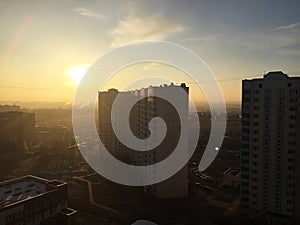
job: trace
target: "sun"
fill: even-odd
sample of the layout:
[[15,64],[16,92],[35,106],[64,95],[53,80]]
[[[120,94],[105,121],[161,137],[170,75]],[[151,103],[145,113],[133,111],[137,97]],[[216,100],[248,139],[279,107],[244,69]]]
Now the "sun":
[[72,68],[69,72],[70,77],[77,83],[75,84],[79,84],[81,80],[85,74],[87,70],[85,67],[81,66],[77,66],[73,68]]

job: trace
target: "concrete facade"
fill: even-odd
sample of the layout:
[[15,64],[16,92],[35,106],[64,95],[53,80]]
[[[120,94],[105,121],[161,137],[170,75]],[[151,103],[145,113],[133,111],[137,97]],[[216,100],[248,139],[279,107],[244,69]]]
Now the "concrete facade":
[[274,71],[265,75],[263,79],[243,80],[242,107],[242,129],[241,152],[241,200],[242,214],[247,217],[262,220],[269,224],[299,224],[300,206],[300,195],[299,191],[300,185],[300,169],[299,132],[300,126],[299,122],[300,102],[300,77],[289,77],[285,74],[279,71]]
[[[111,89],[106,92],[99,92],[98,106],[99,114],[99,134],[101,139],[106,147],[115,157],[133,165],[151,165],[164,159],[175,149],[181,133],[181,126],[176,109],[172,108],[171,104],[160,98],[155,97],[155,91],[172,91],[172,88],[183,88],[188,94],[189,88],[184,85],[178,86],[172,84],[156,87],[152,86],[138,90],[126,92],[119,92],[115,89]],[[138,97],[143,97],[133,108],[130,115],[130,127],[134,135],[141,139],[146,139],[149,135],[149,121],[154,117],[159,116],[164,120],[168,128],[168,134],[162,143],[154,149],[146,152],[138,152],[128,148],[121,143],[116,137],[112,128],[110,116],[111,116],[111,109],[113,102],[117,95],[117,94],[128,95],[132,95],[133,98]],[[145,191],[149,193],[153,196],[160,199],[167,198],[182,198],[187,196],[188,188],[188,174],[187,165],[176,174],[164,182],[144,187]],[[178,99],[182,108],[186,111],[186,118],[188,115],[188,97],[184,97],[184,99]],[[188,148],[188,132],[184,132],[182,140],[185,144],[186,148]],[[153,179],[153,175],[150,170],[148,174],[144,174],[143,179]],[[117,113],[122,113],[122,108],[121,110]],[[122,130],[122,126],[117,128]],[[126,106],[126,102],[122,103]]]

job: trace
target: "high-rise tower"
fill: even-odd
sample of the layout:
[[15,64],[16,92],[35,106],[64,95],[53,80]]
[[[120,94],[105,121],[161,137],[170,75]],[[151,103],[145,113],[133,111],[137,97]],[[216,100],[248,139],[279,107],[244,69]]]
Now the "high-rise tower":
[[300,187],[300,143],[299,139],[300,119],[300,77],[290,77],[279,71],[275,72],[270,72],[261,79],[243,80],[242,107],[242,131],[241,154],[241,200],[242,214],[250,218],[256,218],[267,222],[270,224],[299,224],[300,212],[300,192],[298,191]]

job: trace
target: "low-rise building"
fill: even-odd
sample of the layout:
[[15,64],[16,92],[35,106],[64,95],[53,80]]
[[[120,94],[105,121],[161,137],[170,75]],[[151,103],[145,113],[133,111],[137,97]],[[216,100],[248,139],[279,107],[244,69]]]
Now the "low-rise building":
[[232,168],[230,168],[224,172],[223,175],[223,181],[224,185],[228,186],[235,187],[239,186],[240,182],[240,170],[238,169]]
[[48,180],[30,175],[1,182],[0,183],[0,225],[25,225],[29,224],[33,225],[37,225],[44,221],[56,218],[59,214],[63,222],[58,224],[72,225],[75,224],[76,211],[67,208],[67,183],[56,180]]

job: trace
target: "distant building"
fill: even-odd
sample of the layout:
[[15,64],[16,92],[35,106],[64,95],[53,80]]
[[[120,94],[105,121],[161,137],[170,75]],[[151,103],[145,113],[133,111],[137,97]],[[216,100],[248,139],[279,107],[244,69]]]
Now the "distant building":
[[224,172],[223,175],[223,181],[224,185],[228,186],[237,187],[239,186],[240,182],[240,169],[232,168],[230,168]]
[[241,152],[241,200],[242,214],[250,218],[259,219],[265,221],[269,224],[300,224],[300,145],[299,137],[300,121],[300,77],[290,77],[279,71],[275,72],[270,72],[261,79],[243,80],[242,92],[242,129]]
[[0,112],[0,146],[10,145],[19,146],[17,147],[28,145],[35,140],[36,135],[35,134],[35,115],[34,113],[30,113],[18,111],[9,111],[5,112]]
[[[178,86],[171,84],[158,87],[154,87],[152,86],[138,90],[126,92],[119,92],[115,89],[111,89],[106,92],[99,92],[99,100],[98,104],[99,116],[99,134],[101,139],[106,147],[114,156],[118,158],[135,165],[151,165],[161,161],[167,157],[175,148],[178,142],[181,132],[180,120],[176,111],[172,106],[172,105],[165,100],[155,97],[157,91],[167,91],[171,92],[175,88],[183,88],[188,94],[189,88],[184,85]],[[150,133],[149,128],[149,121],[154,117],[158,116],[163,118],[168,128],[167,135],[164,141],[155,149],[147,152],[137,152],[124,146],[116,137],[111,124],[111,108],[115,99],[118,94],[125,95],[130,95],[133,97],[143,98],[131,109],[130,120],[130,127],[134,135],[141,139],[144,139],[148,137]],[[163,182],[145,187],[145,191],[158,198],[182,198],[187,196],[188,188],[188,174],[187,165],[176,174],[167,180]],[[178,100],[181,104],[181,106],[186,112],[186,120],[187,122],[188,110],[188,95]],[[188,148],[188,132],[182,134],[182,142],[185,143],[186,148]],[[142,176],[146,179],[153,179],[150,174],[152,174],[151,172]],[[122,132],[129,132],[124,130],[122,126],[118,127]],[[118,113],[122,113],[122,106]],[[128,104],[123,101],[124,107]]]
[[30,175],[26,176],[6,181],[0,182],[0,225],[17,225],[21,224],[24,225],[29,224],[33,225],[44,224],[74,225],[76,221],[76,211],[67,208],[67,184],[56,179],[51,181]]
[[5,112],[21,112],[21,107],[16,105],[0,105],[0,113]]

